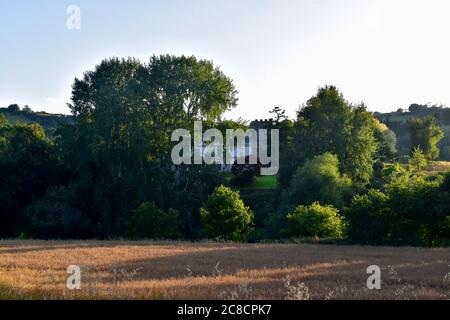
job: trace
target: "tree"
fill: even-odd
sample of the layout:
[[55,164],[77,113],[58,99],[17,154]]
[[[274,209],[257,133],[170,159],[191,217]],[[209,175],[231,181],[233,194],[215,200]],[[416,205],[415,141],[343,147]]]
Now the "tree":
[[370,113],[366,111],[366,107],[364,105],[360,105],[352,110],[351,119],[351,130],[346,143],[346,153],[340,158],[343,163],[343,172],[348,174],[357,185],[363,188],[369,183],[373,175],[373,168],[375,161],[375,157],[379,143],[376,139],[374,132],[375,121],[376,121]]
[[[211,61],[203,60],[198,60],[194,57],[163,55],[158,57],[154,55],[150,60],[147,69],[149,80],[146,84],[155,89],[155,97],[169,116],[181,115],[188,121],[195,119],[201,119],[208,121],[219,120],[222,114],[226,111],[236,106],[237,102],[236,91],[231,79],[225,76],[219,68],[215,67]],[[146,90],[145,85],[142,89]]]
[[288,225],[291,236],[304,237],[317,237],[321,238],[332,237],[341,237],[343,233],[343,225],[337,209],[332,206],[322,206],[318,201],[308,206],[298,206],[293,212],[288,215]]
[[288,117],[286,115],[286,110],[279,107],[276,107],[269,112],[275,115],[275,123],[277,124],[285,120],[287,120]]
[[12,104],[8,106],[7,110],[11,112],[19,112],[20,110],[20,108],[18,104]]
[[[91,211],[99,222],[101,235],[120,235],[124,233],[132,210],[145,201],[155,202],[158,208],[166,210],[176,204],[181,214],[180,219],[186,223],[185,232],[192,236],[195,228],[199,228],[200,220],[198,213],[199,207],[216,185],[210,185],[222,179],[216,169],[214,177],[209,167],[187,168],[179,165],[174,170],[170,155],[173,144],[170,134],[177,128],[192,128],[194,120],[204,119],[208,122],[217,121],[224,112],[237,104],[236,92],[231,80],[209,61],[183,56],[167,56],[152,57],[146,66],[135,59],[110,59],[102,61],[94,70],[85,73],[83,79],[76,79],[73,87],[71,109],[76,122],[59,130],[58,144],[63,152],[68,166],[82,179],[91,181],[93,200]],[[199,181],[206,175],[210,180]]]
[[250,208],[245,206],[244,202],[241,199],[239,193],[223,186],[218,186],[208,198],[206,206],[200,209],[200,213],[204,223],[206,232],[209,237],[222,239],[226,240],[241,241],[245,239],[249,232],[253,230],[253,225],[254,215]]
[[419,113],[424,112],[428,109],[428,105],[415,104],[415,103],[410,105],[408,110],[412,113]]
[[416,147],[418,148],[415,148],[411,157],[409,160],[409,166],[413,168],[415,171],[419,171],[424,167],[426,166],[428,162],[427,159],[424,154],[420,148],[421,147]]
[[162,210],[156,207],[155,203],[144,202],[134,211],[128,226],[128,236],[134,239],[141,239],[145,238],[152,239],[177,239],[181,237],[178,211],[169,208],[167,211]]
[[429,117],[422,119],[411,119],[409,124],[411,139],[411,152],[413,152],[416,148],[420,148],[428,160],[433,160],[439,157],[440,149],[439,151],[438,145],[439,141],[444,137],[444,133],[440,127],[438,126],[434,117]]
[[325,154],[317,156],[310,160],[307,160],[303,166],[299,167],[291,182],[291,203],[308,205],[314,202],[319,202],[333,205],[341,209],[352,195],[352,183],[350,178],[344,175],[339,172],[339,161],[336,156],[326,152]]
[[23,221],[24,211],[25,207],[35,200],[43,196],[48,188],[65,180],[65,172],[61,169],[58,156],[55,148],[53,144],[45,135],[43,128],[37,124],[30,124],[28,125],[18,124],[14,126],[6,125],[0,127],[0,175],[2,178],[0,180],[0,237],[9,237],[15,235],[19,226]]
[[27,113],[32,113],[33,112],[31,108],[27,105],[25,105],[22,110],[23,111]]
[[375,119],[374,123],[375,127],[374,135],[376,140],[378,141],[378,148],[375,157],[379,160],[383,162],[389,161],[393,161],[397,154],[397,139],[395,133],[392,131],[384,124]]
[[[364,186],[370,181],[373,171],[374,156],[377,149],[377,142],[374,136],[374,118],[366,109],[364,105],[353,106],[346,101],[341,93],[332,85],[319,89],[317,95],[311,98],[298,112],[295,130],[294,153],[290,155],[290,159],[300,165],[309,158],[328,152],[336,155],[339,159],[341,171],[349,175],[356,184]],[[289,175],[289,171],[284,173]]]

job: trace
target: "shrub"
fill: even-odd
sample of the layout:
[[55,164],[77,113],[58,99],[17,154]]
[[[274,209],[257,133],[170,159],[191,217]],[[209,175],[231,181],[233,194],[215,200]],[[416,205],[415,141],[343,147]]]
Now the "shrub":
[[390,185],[386,187],[389,197],[389,206],[392,212],[391,220],[390,243],[397,245],[410,245],[431,246],[435,245],[436,241],[444,236],[443,229],[445,219],[449,216],[448,195],[440,190],[441,181],[437,180],[433,181],[427,178],[420,176],[415,176],[406,185],[398,184]]
[[218,186],[208,198],[206,206],[200,209],[200,214],[203,220],[206,232],[209,237],[227,240],[240,241],[244,240],[249,233],[253,230],[254,213],[246,206],[240,197],[239,192],[234,191],[229,188],[222,186]]
[[361,195],[356,195],[353,199],[349,207],[347,207],[344,214],[346,223],[346,233],[349,239],[354,242],[366,244],[377,244],[379,245],[387,242],[388,231],[389,231],[390,210],[388,202],[390,197],[380,191],[371,189],[367,194]]
[[249,164],[250,160],[248,156],[246,156],[244,164],[239,164],[237,160],[234,163],[231,170],[233,176],[230,182],[232,186],[242,186],[254,182],[256,177],[260,174],[260,164]]
[[398,163],[393,163],[395,164],[391,164],[387,165],[382,169],[380,174],[383,186],[384,185],[386,184],[397,183],[403,184],[410,180],[411,173],[401,165]]
[[89,238],[93,233],[93,228],[91,222],[78,210],[69,206],[66,202],[62,202],[50,200],[42,200],[34,203],[27,208],[27,219],[29,231],[29,235],[34,238],[47,239],[82,239]]
[[366,244],[374,244],[434,246],[443,245],[448,241],[450,228],[450,193],[445,190],[446,186],[440,179],[432,179],[419,176],[414,176],[407,181],[397,180],[385,186],[385,193],[377,190],[370,190],[366,195],[356,195],[344,214],[346,222],[348,236],[350,241]]
[[178,211],[171,209],[165,211],[157,207],[154,203],[144,202],[134,211],[128,225],[128,235],[130,238],[137,239],[147,238],[152,239],[176,239],[181,237]]
[[338,210],[332,206],[322,206],[320,203],[316,202],[308,206],[298,206],[293,213],[288,214],[288,228],[291,236],[306,237],[341,237],[343,229],[342,221],[338,214]]
[[413,168],[414,170],[419,171],[426,166],[428,162],[426,157],[422,151],[419,147],[418,147],[414,149],[411,157],[409,161],[409,166]]
[[350,201],[352,193],[352,184],[351,179],[344,175],[341,175],[339,171],[339,162],[337,156],[329,153],[325,153],[307,161],[303,166],[297,169],[297,173],[292,180],[292,197],[291,202],[295,204],[302,203],[300,204],[308,205],[316,201],[330,204],[339,208],[343,207],[347,201]]

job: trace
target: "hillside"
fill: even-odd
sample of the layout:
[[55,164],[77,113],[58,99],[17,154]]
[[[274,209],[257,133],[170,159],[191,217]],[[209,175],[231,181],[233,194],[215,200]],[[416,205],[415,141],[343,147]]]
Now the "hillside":
[[439,160],[443,160],[450,161],[450,109],[442,106],[435,106],[412,104],[408,110],[400,109],[395,112],[385,113],[375,112],[374,116],[389,127],[396,135],[397,139],[397,148],[400,156],[408,154],[410,150],[411,145],[409,127],[409,121],[413,118],[419,118],[434,117],[441,128],[444,132],[444,138],[439,142],[440,154]]
[[30,110],[11,110],[11,108],[0,108],[0,114],[4,115],[8,121],[14,124],[21,123],[37,123],[41,125],[45,130],[48,135],[52,135],[56,128],[57,128],[61,125],[71,123],[72,121],[72,116],[65,115],[59,114],[52,114],[44,112],[34,112]]

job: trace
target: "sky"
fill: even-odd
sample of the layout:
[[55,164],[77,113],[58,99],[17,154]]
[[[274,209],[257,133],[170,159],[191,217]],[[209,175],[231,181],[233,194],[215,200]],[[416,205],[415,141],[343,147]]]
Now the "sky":
[[[226,114],[227,118],[242,119],[268,118],[270,110],[277,106],[284,108],[292,119],[297,108],[314,95],[320,86],[335,85],[342,91],[346,99],[355,103],[364,102],[371,111],[385,112],[407,107],[412,103],[428,103],[450,105],[449,77],[450,73],[450,1],[446,0],[77,0],[13,0],[0,0],[0,108],[13,103],[30,106],[33,110],[54,113],[69,113],[70,91],[75,78],[92,69],[104,58],[133,56],[146,63],[153,54],[195,55],[199,58],[211,60],[228,76],[232,78],[239,93],[238,107]],[[66,24],[71,15],[66,12],[70,4],[80,7],[80,29],[69,29]]]

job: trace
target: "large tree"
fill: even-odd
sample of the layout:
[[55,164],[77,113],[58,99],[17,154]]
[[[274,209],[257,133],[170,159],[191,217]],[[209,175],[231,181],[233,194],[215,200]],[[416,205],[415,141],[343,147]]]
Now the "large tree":
[[[290,163],[289,167],[294,170],[308,159],[327,152],[334,154],[338,157],[341,172],[349,175],[355,183],[363,186],[369,182],[372,176],[374,159],[378,143],[374,135],[375,125],[373,117],[362,104],[354,106],[346,101],[341,93],[334,86],[328,86],[318,90],[317,95],[311,98],[298,112],[298,116],[295,128],[295,137],[291,148],[286,149],[289,154]],[[292,172],[281,170],[282,174],[290,176]]]
[[225,111],[235,106],[237,100],[233,82],[209,61],[183,56],[167,56],[153,56],[148,64],[143,64],[135,59],[108,59],[103,61],[92,71],[85,72],[83,79],[75,79],[70,107],[75,117],[75,124],[60,130],[60,145],[70,166],[80,178],[92,186],[92,202],[91,215],[103,234],[122,234],[132,211],[145,201],[154,201],[157,206],[163,209],[175,206],[184,213],[188,229],[192,229],[192,215],[202,203],[202,197],[212,191],[218,179],[211,177],[203,182],[198,180],[205,175],[211,175],[209,168],[196,168],[190,171],[183,168],[173,172],[170,152],[172,147],[171,134],[174,129],[192,127],[194,120],[201,119],[211,122],[218,120]]

